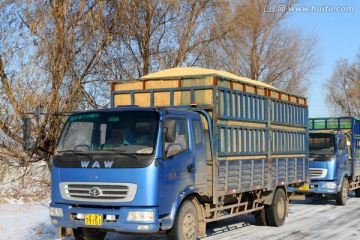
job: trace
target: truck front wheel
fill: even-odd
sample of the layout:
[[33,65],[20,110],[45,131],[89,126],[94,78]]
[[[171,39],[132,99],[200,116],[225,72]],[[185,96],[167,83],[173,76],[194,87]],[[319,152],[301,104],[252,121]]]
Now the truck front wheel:
[[338,205],[345,205],[347,201],[349,189],[348,191],[348,179],[344,178],[343,181],[341,188],[341,189],[336,195],[336,201]]
[[166,238],[169,240],[195,240],[197,239],[198,229],[198,218],[196,208],[192,202],[188,200],[187,200],[185,201],[184,201],[177,213],[172,229],[168,230],[166,233]]
[[286,216],[288,204],[287,203],[285,193],[283,189],[279,188],[278,188],[275,193],[273,201],[271,205],[265,207],[266,213],[267,224],[270,226],[281,226],[284,224]]
[[106,234],[106,232],[100,229],[94,228],[76,228],[78,229],[73,229],[73,234],[76,240],[102,240],[105,238]]

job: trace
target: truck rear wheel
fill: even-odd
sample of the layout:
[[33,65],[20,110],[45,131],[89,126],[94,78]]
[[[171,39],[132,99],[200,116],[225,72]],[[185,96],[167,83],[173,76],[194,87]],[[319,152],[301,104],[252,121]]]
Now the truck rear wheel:
[[273,201],[271,205],[265,207],[267,224],[270,226],[281,226],[284,224],[286,216],[288,204],[287,203],[285,193],[283,189],[279,188],[278,188],[275,193]]
[[344,178],[342,184],[341,189],[336,195],[336,201],[338,205],[345,205],[347,201],[349,189],[348,186],[348,179]]
[[78,229],[73,229],[73,234],[76,240],[102,240],[105,238],[106,234],[106,232],[100,229],[94,228],[76,228]]
[[195,240],[197,239],[198,229],[198,218],[196,208],[192,202],[188,200],[186,200],[181,206],[176,216],[174,224],[172,228],[166,232],[166,238],[169,240]]

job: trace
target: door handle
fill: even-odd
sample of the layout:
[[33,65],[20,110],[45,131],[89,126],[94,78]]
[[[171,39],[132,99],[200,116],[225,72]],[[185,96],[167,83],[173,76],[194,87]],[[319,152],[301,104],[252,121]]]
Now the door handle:
[[194,169],[193,165],[188,165],[187,167],[187,171],[190,173],[194,171]]

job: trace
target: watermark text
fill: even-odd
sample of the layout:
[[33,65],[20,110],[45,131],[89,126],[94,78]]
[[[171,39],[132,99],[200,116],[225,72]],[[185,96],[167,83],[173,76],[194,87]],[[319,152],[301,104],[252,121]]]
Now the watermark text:
[[354,12],[356,7],[352,6],[330,6],[326,5],[318,6],[313,5],[311,6],[290,6],[284,5],[274,4],[272,5],[265,5],[262,7],[262,11],[265,12],[275,13],[278,12],[286,12],[284,11],[293,12],[325,12],[323,13],[329,12],[333,13],[339,12],[337,13]]

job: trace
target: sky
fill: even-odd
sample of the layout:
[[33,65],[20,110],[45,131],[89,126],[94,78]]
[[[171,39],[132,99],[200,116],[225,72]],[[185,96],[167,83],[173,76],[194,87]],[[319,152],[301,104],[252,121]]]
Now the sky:
[[[356,55],[360,50],[360,0],[305,0],[295,5],[299,7],[305,7],[306,10],[299,8],[292,12],[288,20],[289,26],[300,29],[306,33],[315,33],[319,39],[317,52],[318,51],[321,64],[314,72],[311,76],[312,82],[308,96],[309,112],[309,117],[324,117],[331,116],[331,112],[328,111],[328,107],[325,103],[325,92],[322,84],[330,77],[337,60],[344,59],[355,60]],[[345,7],[350,7],[349,11]]]

